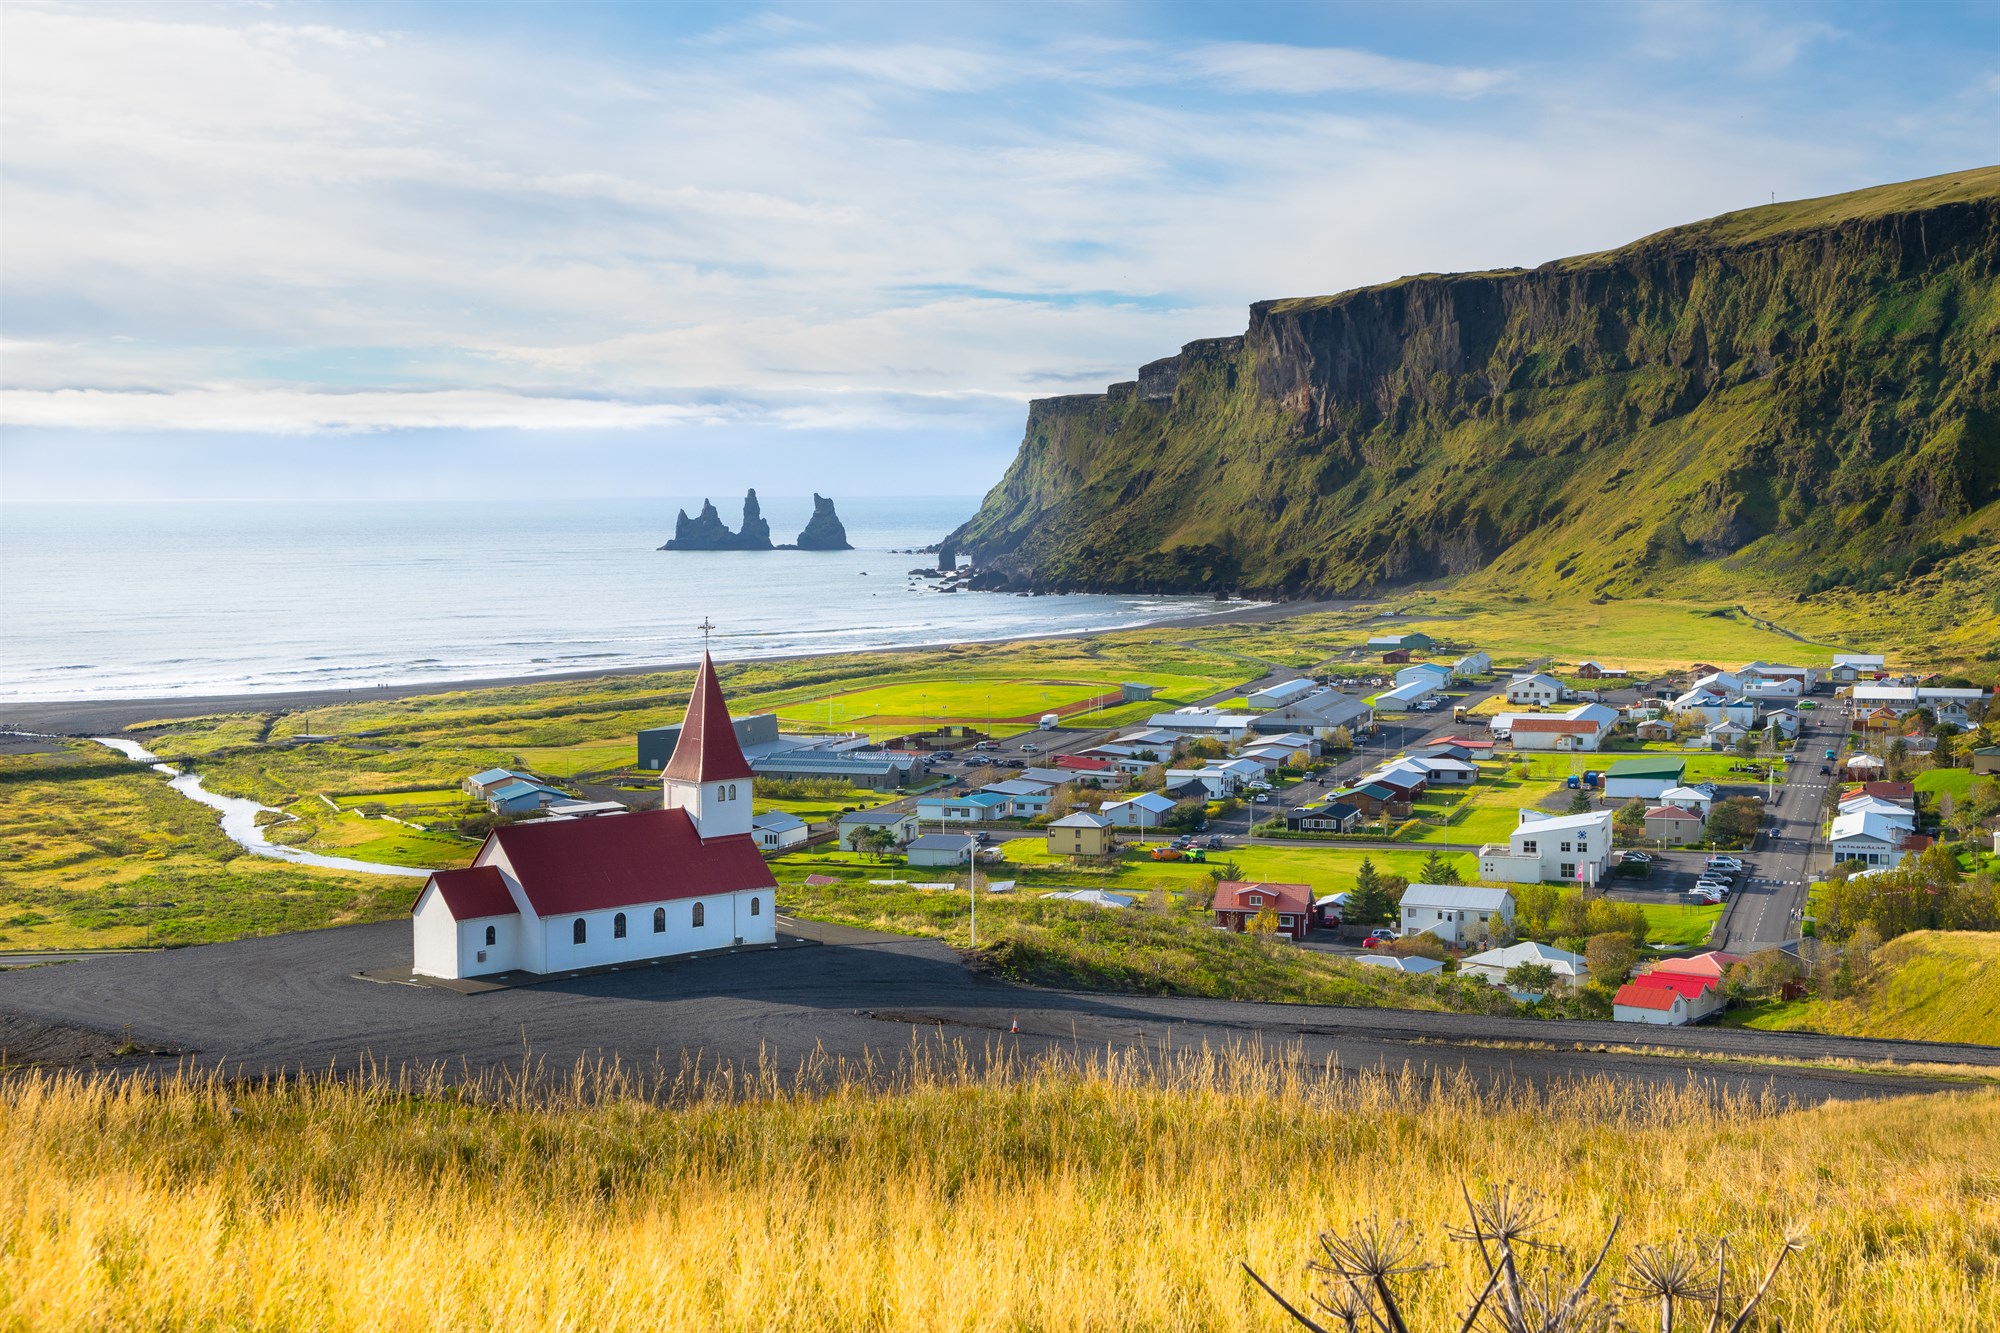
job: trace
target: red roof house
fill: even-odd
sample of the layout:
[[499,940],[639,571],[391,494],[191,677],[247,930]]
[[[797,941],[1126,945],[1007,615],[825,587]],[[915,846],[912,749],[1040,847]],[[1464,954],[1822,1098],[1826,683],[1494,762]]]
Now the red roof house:
[[1218,885],[1213,905],[1218,925],[1237,931],[1244,931],[1252,919],[1267,909],[1276,915],[1280,932],[1302,940],[1310,927],[1312,896],[1310,887],[1302,884],[1250,881],[1225,881]]
[[449,906],[454,917],[462,921],[516,913],[518,909],[499,871],[489,864],[462,869],[438,871],[430,877],[429,884],[434,885]]
[[1630,982],[1620,988],[1613,997],[1614,1017],[1616,1021],[1645,1023],[1655,1025],[1685,1025],[1688,1021],[1688,1003],[1685,997],[1670,989],[1641,986],[1636,982]]

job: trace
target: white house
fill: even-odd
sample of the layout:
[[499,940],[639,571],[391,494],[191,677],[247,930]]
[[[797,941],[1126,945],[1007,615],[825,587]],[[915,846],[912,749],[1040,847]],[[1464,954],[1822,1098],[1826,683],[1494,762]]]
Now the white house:
[[1209,765],[1198,769],[1176,768],[1166,770],[1165,781],[1168,789],[1176,789],[1189,782],[1200,783],[1208,799],[1221,799],[1235,795],[1241,787],[1243,780],[1242,774],[1219,765]]
[[752,816],[752,836],[763,850],[778,851],[802,845],[809,839],[809,828],[806,822],[795,815],[780,810]]
[[1496,918],[1510,929],[1515,909],[1514,897],[1508,890],[1481,886],[1410,884],[1400,899],[1400,935],[1430,933],[1453,945],[1489,934],[1485,927]]
[[1506,686],[1505,695],[1507,702],[1514,705],[1547,706],[1560,702],[1567,696],[1568,690],[1558,678],[1540,673],[1532,673],[1513,677]]
[[1508,731],[1515,750],[1570,751],[1597,751],[1620,717],[1616,709],[1598,703],[1586,703],[1559,714],[1522,714],[1509,718]]
[[1535,883],[1554,880],[1600,883],[1606,878],[1611,860],[1613,811],[1607,810],[1553,817],[1536,809],[1519,810],[1520,822],[1505,844],[1484,844],[1479,851],[1480,879],[1508,883]]
[[1445,964],[1438,960],[1413,955],[1405,956],[1369,953],[1358,957],[1356,961],[1364,965],[1387,968],[1413,975],[1428,975],[1442,972]]
[[887,830],[894,839],[895,845],[900,846],[920,835],[919,819],[913,812],[848,811],[841,815],[837,824],[840,846],[846,851],[862,850],[858,839],[870,831],[878,828]]
[[1018,779],[989,784],[979,790],[983,792],[996,793],[1006,796],[1013,818],[1031,818],[1046,814],[1053,794],[1053,788],[1046,784]]
[[1476,782],[1478,775],[1477,767],[1468,761],[1442,756],[1414,756],[1398,761],[1400,764],[1420,770],[1426,774],[1430,785],[1470,785]]
[[1457,660],[1452,667],[1452,675],[1463,680],[1471,680],[1492,673],[1492,661],[1490,655],[1484,652],[1475,652]]
[[[1506,986],[1505,975],[1513,967],[1524,963],[1545,965],[1555,973],[1557,988],[1573,988],[1587,982],[1589,975],[1585,957],[1534,941],[1523,942],[1474,954],[1460,961],[1459,975],[1475,977],[1495,986]],[[1517,992],[1522,995],[1532,995],[1536,992]]]
[[1710,813],[1715,799],[1712,787],[1707,785],[1699,786],[1670,786],[1657,797],[1657,803],[1679,807],[1698,812],[1705,821]]
[[1145,828],[1158,827],[1167,814],[1175,808],[1176,802],[1157,793],[1146,792],[1122,801],[1108,802],[1102,806],[1100,812],[1116,827]]
[[1871,868],[1898,866],[1907,854],[1903,845],[1910,832],[1909,825],[1880,811],[1837,814],[1833,819],[1829,836],[1829,845],[1835,862],[1861,861]]
[[1396,685],[1401,686],[1416,682],[1424,682],[1441,689],[1450,679],[1452,674],[1451,669],[1437,663],[1423,662],[1404,667],[1397,671],[1394,678]]
[[513,971],[548,974],[734,946],[775,943],[775,880],[752,835],[753,774],[737,739],[710,660],[704,653],[686,720],[663,775],[664,809],[504,826],[491,831],[469,868],[431,874],[411,909],[414,973],[448,980]]
[[1888,823],[1899,824],[1909,831],[1915,828],[1915,814],[1910,807],[1892,800],[1862,792],[1842,799],[1837,806],[1837,815],[1847,815],[1880,814]]

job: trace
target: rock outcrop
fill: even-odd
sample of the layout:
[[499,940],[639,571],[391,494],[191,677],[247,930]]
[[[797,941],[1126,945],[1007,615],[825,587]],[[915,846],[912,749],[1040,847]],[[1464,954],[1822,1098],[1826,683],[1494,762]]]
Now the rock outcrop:
[[753,487],[747,492],[743,506],[742,529],[732,532],[721,519],[714,505],[706,499],[698,516],[691,520],[683,509],[678,513],[674,538],[663,544],[660,550],[772,550],[768,523],[763,516]]
[[847,538],[844,526],[836,514],[833,500],[814,493],[814,513],[799,535],[796,543],[797,549],[828,551],[853,549]]
[[1986,168],[1845,195],[1751,209],[1531,270],[1419,276],[1339,295],[1256,303],[1244,335],[1195,342],[1104,392],[1034,401],[1018,456],[972,520],[942,541],[976,565],[975,587],[1042,590],[1231,591],[1270,596],[1353,593],[1448,577],[1483,590],[1609,596],[1680,595],[1710,576],[1718,590],[1752,578],[1787,591],[1994,532],[2000,513],[2000,225],[2000,168]]

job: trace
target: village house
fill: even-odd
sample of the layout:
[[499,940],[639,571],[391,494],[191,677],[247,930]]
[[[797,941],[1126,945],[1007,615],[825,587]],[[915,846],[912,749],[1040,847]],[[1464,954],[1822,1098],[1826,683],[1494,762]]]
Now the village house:
[[1872,680],[1884,672],[1886,658],[1880,654],[1835,654],[1827,677],[1834,684],[1850,684],[1863,680]]
[[1969,764],[1972,774],[1979,776],[2000,775],[2000,745],[1974,748],[1970,753]]
[[1982,707],[1986,693],[1976,688],[1870,685],[1857,684],[1849,691],[1857,709],[1888,709],[1900,717],[1922,709],[1928,710],[1940,720],[1963,726],[1974,719],[1973,714]]
[[1359,786],[1342,789],[1331,794],[1333,799],[1358,808],[1366,820],[1384,817],[1403,819],[1410,817],[1411,807],[1408,797],[1387,785],[1375,783],[1365,783]]
[[1435,640],[1427,634],[1419,631],[1370,637],[1367,642],[1368,649],[1376,652],[1398,649],[1414,650],[1428,652],[1435,647]]
[[1613,997],[1613,1021],[1664,1026],[1683,1026],[1722,1008],[1720,985],[1707,978],[1669,974],[1655,975],[1648,973],[1622,985]]
[[493,786],[485,792],[485,803],[489,811],[497,815],[516,816],[549,809],[557,804],[571,799],[567,793],[540,783],[516,778]]
[[1332,799],[1289,810],[1285,817],[1287,830],[1294,832],[1342,833],[1351,831],[1362,819],[1362,810],[1355,804]]
[[1626,677],[1629,673],[1623,669],[1608,668],[1593,660],[1586,660],[1578,665],[1574,673],[1577,678],[1591,680]]
[[1696,785],[1686,785],[1670,787],[1657,798],[1657,804],[1678,806],[1697,813],[1705,821],[1712,809],[1715,797],[1713,784],[1704,783]]
[[1275,916],[1279,933],[1295,940],[1303,939],[1311,926],[1312,898],[1309,886],[1291,883],[1224,881],[1217,886],[1213,907],[1217,925],[1239,932],[1244,931],[1259,914],[1268,911]]
[[468,868],[429,875],[411,910],[414,974],[449,979],[516,971],[549,974],[734,946],[775,944],[775,880],[752,835],[753,775],[736,739],[711,659],[704,653],[677,746],[662,773],[663,809],[501,826],[489,834]]
[[[1539,964],[1551,968],[1557,989],[1572,989],[1585,983],[1589,977],[1587,961],[1584,957],[1538,941],[1524,941],[1470,955],[1459,963],[1459,976],[1476,978],[1493,986],[1507,988],[1506,973],[1514,967],[1523,964]],[[1538,998],[1540,992],[1515,991],[1509,990],[1518,999]]]
[[1483,677],[1492,673],[1493,667],[1490,655],[1482,651],[1476,651],[1457,660],[1452,666],[1451,673],[1454,678],[1469,682]]
[[1047,784],[1018,778],[1011,780],[993,783],[979,789],[980,793],[1001,795],[1006,798],[1008,808],[1014,818],[1033,818],[1046,814],[1053,796],[1053,789]]
[[1886,762],[1878,757],[1864,753],[1856,753],[1847,757],[1843,764],[1842,773],[1850,781],[1867,782],[1878,778],[1887,770]]
[[1656,742],[1671,741],[1674,737],[1676,731],[1670,722],[1660,719],[1649,718],[1636,723],[1634,727],[1634,737],[1641,742]]
[[1669,846],[1680,846],[1702,841],[1705,835],[1705,818],[1701,812],[1675,805],[1662,805],[1647,809],[1644,814],[1645,836]]
[[1416,682],[1427,683],[1440,690],[1449,682],[1452,673],[1448,667],[1437,663],[1422,662],[1400,669],[1395,676],[1395,684],[1401,686]]
[[1399,759],[1398,764],[1422,772],[1430,785],[1466,786],[1477,782],[1478,768],[1468,760],[1428,753]]
[[1011,798],[1002,792],[975,791],[961,795],[924,797],[918,800],[916,814],[921,823],[956,822],[960,823],[998,821],[1012,817],[1013,812]]
[[1561,714],[1515,714],[1507,720],[1506,730],[1516,751],[1597,751],[1615,726],[1619,715],[1616,710],[1602,704],[1586,703]]
[[1515,676],[1509,680],[1504,692],[1507,703],[1518,706],[1549,706],[1564,700],[1568,693],[1567,687],[1557,678],[1540,672]]
[[907,812],[849,811],[843,813],[837,822],[838,839],[841,849],[851,852],[863,850],[860,841],[873,829],[886,829],[893,838],[895,847],[900,847],[918,836],[920,830],[917,815]]
[[957,867],[969,864],[977,848],[976,840],[965,834],[938,833],[924,835],[909,843],[905,849],[907,863],[913,867]]
[[1481,886],[1416,884],[1406,887],[1399,904],[1400,935],[1409,936],[1426,932],[1449,944],[1456,945],[1511,931],[1516,901],[1509,890]]
[[752,834],[759,848],[765,851],[776,852],[803,845],[808,841],[810,832],[807,823],[796,815],[781,811],[771,811],[752,816]]
[[1906,781],[1879,780],[1861,783],[1843,793],[1843,800],[1856,796],[1866,796],[1895,805],[1913,813],[1916,808],[1916,792],[1913,784]]
[[1167,815],[1175,808],[1176,802],[1158,793],[1146,792],[1121,801],[1109,802],[1103,805],[1100,812],[1116,827],[1142,828],[1158,828]]
[[1047,827],[1047,849],[1050,853],[1077,856],[1099,856],[1107,854],[1112,848],[1111,821],[1100,814],[1084,811],[1078,811],[1053,821]]
[[1831,824],[1827,841],[1835,863],[1858,861],[1870,868],[1891,868],[1900,864],[1909,849],[1911,826],[1882,810],[1860,810],[1854,812],[1837,814]]
[[1075,781],[1083,785],[1098,788],[1116,787],[1122,775],[1117,767],[1109,758],[1094,755],[1064,754],[1055,757],[1052,762],[1055,768],[1071,773]]
[[1365,953],[1353,960],[1363,965],[1392,969],[1409,975],[1430,975],[1442,972],[1445,964],[1439,960],[1413,955],[1406,956],[1377,953]]
[[1478,850],[1480,880],[1507,883],[1534,883],[1559,880],[1592,884],[1603,882],[1608,872],[1612,847],[1612,810],[1554,817],[1536,809],[1519,810],[1519,823],[1505,844],[1487,843]]
[[1414,710],[1420,703],[1436,694],[1439,687],[1435,680],[1419,678],[1384,691],[1373,697],[1373,706],[1378,713],[1402,713]]

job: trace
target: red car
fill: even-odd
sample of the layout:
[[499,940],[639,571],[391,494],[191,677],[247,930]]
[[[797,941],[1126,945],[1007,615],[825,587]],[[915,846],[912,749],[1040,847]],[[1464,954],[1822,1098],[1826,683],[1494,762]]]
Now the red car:
[[1397,938],[1394,933],[1384,930],[1378,930],[1370,933],[1362,943],[1362,947],[1371,949],[1379,947],[1392,941]]

